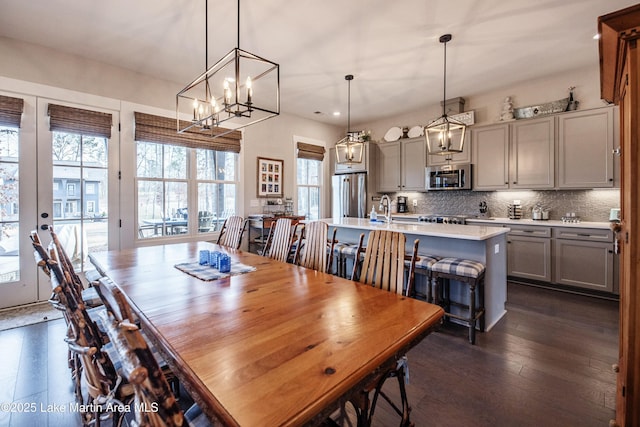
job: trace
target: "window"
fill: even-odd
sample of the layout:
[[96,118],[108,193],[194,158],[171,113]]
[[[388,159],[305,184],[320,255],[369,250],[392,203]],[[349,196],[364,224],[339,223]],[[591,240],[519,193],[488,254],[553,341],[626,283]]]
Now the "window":
[[93,195],[96,194],[96,185],[93,183],[86,183],[85,186],[85,194],[89,195]]
[[303,215],[310,220],[315,220],[319,219],[320,211],[320,199],[322,176],[321,178],[322,161],[299,158],[297,160],[297,185],[298,207],[298,214]]
[[302,142],[297,142],[296,146],[297,152],[297,176],[296,180],[297,186],[298,210],[298,215],[303,215],[310,220],[315,220],[319,219],[321,210],[320,202],[320,198],[322,186],[322,166],[324,157],[325,149],[322,145],[311,144]]
[[69,184],[67,184],[67,195],[70,196],[75,196],[76,189],[76,185],[73,183]]
[[[139,238],[144,239],[170,235],[186,234],[190,235],[217,231],[229,215],[234,214],[237,202],[237,167],[238,157],[237,153],[198,148],[191,148],[170,144],[138,141],[136,147],[137,156],[136,177],[136,201]],[[192,220],[191,212],[195,213]]]
[[93,201],[87,201],[87,210],[86,208],[87,214],[94,214],[95,212],[95,202]]

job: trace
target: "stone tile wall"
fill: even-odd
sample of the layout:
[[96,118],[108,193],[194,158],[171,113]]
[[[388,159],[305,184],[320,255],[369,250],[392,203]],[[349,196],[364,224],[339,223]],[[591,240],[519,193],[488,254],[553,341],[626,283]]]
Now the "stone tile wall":
[[[389,194],[392,200],[401,195],[408,197],[410,213],[415,212],[419,214],[461,214],[478,215],[480,202],[484,201],[488,204],[489,216],[494,217],[508,217],[508,206],[515,200],[520,200],[524,218],[531,218],[533,207],[539,204],[549,209],[550,213],[550,219],[559,220],[567,213],[573,212],[584,221],[591,221],[604,222],[608,221],[610,209],[620,207],[619,189],[611,189],[601,190],[590,190],[558,191],[553,190],[541,191],[505,191],[483,192],[464,190],[442,191],[433,191],[426,193],[399,193]],[[413,199],[417,200],[417,207],[413,207]]]

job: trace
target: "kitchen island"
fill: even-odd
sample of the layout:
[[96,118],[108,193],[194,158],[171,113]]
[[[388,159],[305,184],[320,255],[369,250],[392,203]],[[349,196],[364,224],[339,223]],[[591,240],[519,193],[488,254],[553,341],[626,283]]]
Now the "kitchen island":
[[[389,223],[360,218],[329,218],[320,220],[337,230],[336,237],[339,242],[348,242],[357,243],[361,233],[365,234],[365,245],[370,230],[381,229],[402,232],[406,237],[406,249],[411,250],[415,239],[419,239],[419,254],[426,254],[444,257],[459,257],[481,262],[486,265],[485,282],[485,325],[487,331],[491,329],[505,313],[507,270],[507,235],[509,228],[501,227],[447,224],[394,222]],[[460,301],[467,301],[468,295],[464,288],[453,281],[451,287],[451,296]]]

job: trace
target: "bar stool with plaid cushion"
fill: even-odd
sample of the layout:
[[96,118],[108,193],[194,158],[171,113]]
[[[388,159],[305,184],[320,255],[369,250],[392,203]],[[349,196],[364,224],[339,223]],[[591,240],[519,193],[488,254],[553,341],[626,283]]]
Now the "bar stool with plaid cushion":
[[[476,261],[459,258],[447,257],[435,262],[431,267],[431,272],[434,285],[434,293],[435,303],[442,306],[445,310],[445,317],[456,318],[466,323],[469,328],[469,342],[475,345],[475,332],[476,324],[479,319],[479,329],[484,332],[484,316],[485,312],[484,301],[484,287],[485,265]],[[451,301],[450,284],[451,279],[469,286],[469,304],[459,301]],[[468,309],[468,316],[451,313],[451,305]]]
[[[414,293],[413,297],[417,297],[424,298],[428,302],[432,302],[433,298],[431,290],[432,277],[431,268],[435,263],[441,259],[441,257],[425,254],[418,254],[418,257],[415,262],[414,273],[425,276],[426,280],[426,285],[425,294],[418,293],[414,284]],[[410,265],[410,261],[405,260],[405,268],[409,269]]]

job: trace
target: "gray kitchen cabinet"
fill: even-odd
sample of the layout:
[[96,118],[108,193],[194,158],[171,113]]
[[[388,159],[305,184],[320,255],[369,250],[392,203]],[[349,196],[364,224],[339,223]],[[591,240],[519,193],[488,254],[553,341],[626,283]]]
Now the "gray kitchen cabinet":
[[401,150],[401,146],[400,141],[395,141],[391,142],[378,143],[378,192],[396,192],[401,190],[400,172]]
[[510,226],[511,230],[508,236],[507,255],[508,265],[507,276],[535,280],[539,281],[550,282],[552,278],[551,228],[547,227],[531,226]]
[[369,166],[371,162],[370,147],[370,143],[365,141],[365,145],[363,154],[363,158],[361,163],[354,163],[350,165],[346,164],[337,164],[336,157],[335,148],[330,148],[329,153],[332,167],[331,174],[337,174],[361,172],[365,172],[369,171]]
[[481,127],[473,130],[473,190],[524,189],[545,189],[554,187],[554,168],[555,136],[554,116],[540,119],[526,120]]
[[468,127],[465,134],[465,140],[463,146],[463,151],[460,153],[456,153],[448,155],[427,155],[427,166],[440,166],[448,164],[466,164],[471,163],[471,154],[472,150],[471,146],[472,134]]
[[509,188],[509,127],[507,123],[480,127],[472,129],[473,140],[472,153],[473,151],[472,185],[474,190],[497,190]]
[[544,189],[553,188],[555,184],[555,116],[538,119],[517,121],[511,124],[511,130],[509,187],[513,189]]
[[562,114],[557,117],[558,121],[558,188],[609,188],[614,186],[614,112],[612,107],[581,111]]
[[426,143],[422,137],[419,137],[378,144],[378,192],[419,191],[425,191],[425,173],[426,151]]
[[570,228],[555,228],[554,233],[553,248],[554,252],[553,279],[554,283],[587,289],[608,292],[614,292],[614,268],[613,235],[611,231],[604,229]]

